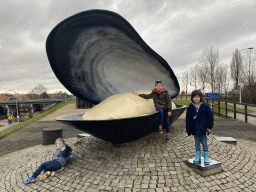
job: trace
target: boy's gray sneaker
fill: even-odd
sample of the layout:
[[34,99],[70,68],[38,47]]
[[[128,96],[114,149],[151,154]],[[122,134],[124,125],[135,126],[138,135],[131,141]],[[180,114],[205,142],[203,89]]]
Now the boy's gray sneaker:
[[166,133],[166,142],[170,142],[170,133]]
[[159,129],[159,133],[161,133],[162,135],[163,131],[163,130],[160,126]]

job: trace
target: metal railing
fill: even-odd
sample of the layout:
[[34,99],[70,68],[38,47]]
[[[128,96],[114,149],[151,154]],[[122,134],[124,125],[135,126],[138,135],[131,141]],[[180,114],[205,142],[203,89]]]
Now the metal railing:
[[[217,113],[219,117],[221,115],[220,110],[220,109],[224,109],[225,111],[225,115],[226,119],[228,117],[227,112],[230,111],[234,112],[234,119],[236,119],[236,117],[237,113],[242,114],[246,115],[245,116],[245,123],[248,123],[248,116],[254,117],[255,119],[256,115],[250,114],[248,112],[247,106],[255,107],[256,109],[256,105],[255,105],[244,103],[231,102],[216,100],[212,99],[208,99],[208,101],[212,101],[212,106],[211,104],[212,110],[214,113],[214,108],[217,108],[215,107],[214,106],[214,100],[216,103],[216,101],[218,102],[217,109],[218,107],[218,111]],[[236,106],[238,105],[244,105],[244,112],[245,110],[244,114],[243,112],[236,111]],[[232,103],[233,105],[233,111],[232,109],[228,109],[228,103]],[[225,107],[220,107],[220,103],[222,103],[220,102],[225,103]],[[208,102],[207,103],[208,105]]]
[[[46,103],[57,102],[61,102],[66,100],[70,100],[74,98],[65,98],[67,99],[63,98],[45,98],[43,99],[17,99],[17,103],[19,104],[34,103]],[[16,103],[16,100],[3,100],[5,101],[0,101],[0,104],[12,104]]]
[[177,99],[184,100],[190,100],[191,99],[191,95],[187,94],[183,94],[185,95],[179,95],[175,97],[175,100],[179,100]]

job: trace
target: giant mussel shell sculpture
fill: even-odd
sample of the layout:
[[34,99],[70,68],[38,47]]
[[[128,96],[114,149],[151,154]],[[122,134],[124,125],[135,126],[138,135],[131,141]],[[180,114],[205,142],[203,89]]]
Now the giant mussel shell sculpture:
[[[122,17],[117,13],[105,10],[89,10],[74,15],[62,21],[50,32],[46,42],[46,49],[49,62],[54,73],[61,83],[73,94],[77,97],[95,104],[99,103],[111,96],[117,94],[130,92],[134,90],[150,90],[154,87],[154,83],[157,79],[161,79],[164,83],[164,87],[168,90],[171,97],[173,98],[177,96],[180,90],[179,84],[176,77],[167,62],[147,45],[131,25]],[[114,143],[121,143],[137,139],[148,134],[157,129],[157,111],[156,113],[138,117],[118,119],[90,121],[86,121],[82,119],[82,114],[67,115],[59,117],[55,120],[65,123],[70,124],[95,136]],[[185,109],[185,106],[181,106],[176,109],[178,117]],[[174,110],[170,119],[177,118]]]

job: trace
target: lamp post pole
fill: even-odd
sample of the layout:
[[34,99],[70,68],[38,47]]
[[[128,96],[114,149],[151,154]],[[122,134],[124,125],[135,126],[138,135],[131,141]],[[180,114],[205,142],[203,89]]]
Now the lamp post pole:
[[18,111],[17,100],[17,96],[16,92],[12,90],[7,90],[9,91],[13,91],[14,92],[16,96],[15,95],[16,101],[16,108],[17,114],[18,124],[19,122],[19,118]]
[[[241,82],[240,84],[240,103],[242,103],[241,91],[242,87]],[[253,47],[249,47],[251,48],[241,49],[239,52],[239,53],[243,50],[251,49],[249,50],[253,49]]]

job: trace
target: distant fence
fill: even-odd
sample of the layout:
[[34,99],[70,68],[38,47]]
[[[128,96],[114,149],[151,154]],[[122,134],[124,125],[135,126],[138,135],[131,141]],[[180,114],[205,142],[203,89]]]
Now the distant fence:
[[[239,102],[240,95],[238,94],[219,94],[219,99],[223,101],[234,102]],[[173,99],[178,100],[189,100],[191,99],[191,95],[189,94],[180,94]],[[242,101],[247,102],[245,103],[249,103],[248,99],[246,99],[244,98],[244,94],[242,94]],[[252,100],[252,104],[254,104],[253,102]]]
[[[236,115],[237,113],[244,114],[245,118],[245,123],[248,123],[248,116],[254,117],[255,119],[256,115],[250,114],[248,114],[248,106],[255,107],[256,109],[256,105],[249,104],[243,103],[231,102],[216,100],[212,99],[208,99],[208,101],[212,101],[211,107],[213,112],[214,110],[214,108],[218,108],[218,112],[217,113],[219,117],[221,115],[220,111],[220,109],[224,109],[225,110],[225,114],[221,114],[224,115],[225,115],[226,119],[228,117],[227,112],[230,111],[234,112],[234,119],[236,119]],[[244,105],[244,111],[245,111],[244,113],[236,111],[236,106],[239,105]],[[227,107],[228,103],[234,104],[233,105],[233,111],[232,109],[228,109]],[[225,105],[225,107],[220,107],[220,103],[224,103]],[[218,102],[217,106],[216,104],[215,106],[214,102]]]
[[17,101],[17,104],[34,104],[38,103],[42,104],[43,103],[47,103],[62,102],[67,100],[71,100],[74,98],[65,98],[67,99],[63,98],[46,98],[42,99],[20,99],[8,100],[0,101],[0,106],[1,104],[5,105],[4,104],[8,105],[12,104],[16,104]]
[[174,98],[177,100],[190,100],[191,99],[191,95],[187,94],[181,94],[183,95],[179,95]]
[[[228,117],[227,113],[229,112],[227,111],[232,111],[234,114],[233,118],[236,119],[237,119],[237,113],[242,114],[244,115],[244,119],[245,123],[248,123],[248,116],[253,117],[254,117],[255,119],[256,115],[250,114],[248,112],[248,106],[253,107],[256,109],[256,105],[251,104],[243,103],[229,101],[225,100],[229,98],[230,97],[234,97],[230,95],[226,96],[223,94],[220,95],[220,100],[212,99],[208,99],[208,100],[207,104],[211,103],[211,107],[213,112],[215,107],[216,108],[218,109],[217,115],[219,116],[223,115],[227,118]],[[178,100],[191,100],[191,95],[189,94],[185,94],[183,95],[179,95],[175,98],[173,99]],[[244,107],[244,113],[236,111],[237,104],[238,105],[243,105]],[[228,109],[228,104],[232,104],[233,105],[233,109]],[[220,109],[224,109],[225,113],[223,114],[221,114]],[[225,107],[224,108],[219,105],[222,103],[224,103]],[[215,101],[215,105],[214,103]]]

